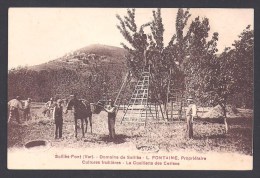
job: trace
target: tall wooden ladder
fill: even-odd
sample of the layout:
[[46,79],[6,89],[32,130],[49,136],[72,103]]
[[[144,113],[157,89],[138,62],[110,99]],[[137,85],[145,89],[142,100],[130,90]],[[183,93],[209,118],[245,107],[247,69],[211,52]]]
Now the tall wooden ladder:
[[124,95],[124,92],[127,86],[131,80],[131,73],[132,72],[128,71],[125,76],[123,82],[123,83],[120,88],[119,92],[117,94],[114,104],[118,106],[119,108],[120,104],[122,104],[122,99]]
[[155,120],[156,116],[156,108],[155,106],[151,106],[151,103],[147,100],[149,100],[150,80],[150,66],[148,67],[143,69],[143,71],[140,78],[137,83],[133,92],[131,98],[128,103],[127,107],[121,122],[127,122],[142,123],[146,124],[149,118]]

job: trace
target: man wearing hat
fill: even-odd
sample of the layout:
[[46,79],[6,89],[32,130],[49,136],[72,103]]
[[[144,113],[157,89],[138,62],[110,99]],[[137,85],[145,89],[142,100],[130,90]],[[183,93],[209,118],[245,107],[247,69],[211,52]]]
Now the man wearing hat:
[[31,98],[29,98],[25,101],[24,110],[24,120],[27,121],[29,120],[30,113],[31,103]]
[[61,104],[62,104],[62,100],[60,99],[57,100],[57,104],[54,108],[53,113],[53,117],[55,125],[55,139],[60,138],[62,138],[62,134],[63,118],[63,108]]
[[197,117],[197,108],[196,104],[195,104],[192,96],[189,96],[187,100],[188,107],[186,111],[186,116],[187,128],[187,132],[188,138],[192,139],[193,137],[193,121],[194,117]]
[[9,111],[10,111],[9,114],[8,123],[11,119],[11,118],[15,117],[17,122],[20,124],[21,124],[20,118],[19,115],[19,110],[24,110],[22,104],[22,102],[20,100],[20,96],[17,96],[16,98],[9,101],[8,103]]
[[114,104],[114,103],[110,98],[108,101],[108,105],[104,107],[104,109],[107,113],[108,111],[108,125],[109,135],[109,139],[114,139],[115,137],[115,124],[116,112],[116,108],[117,108]]

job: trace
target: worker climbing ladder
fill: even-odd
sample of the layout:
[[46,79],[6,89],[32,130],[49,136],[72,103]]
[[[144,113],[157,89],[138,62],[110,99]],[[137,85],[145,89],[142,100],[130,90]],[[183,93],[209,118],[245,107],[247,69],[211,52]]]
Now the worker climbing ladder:
[[150,102],[149,94],[150,86],[150,77],[151,79],[150,70],[150,66],[145,68],[144,68],[140,78],[137,83],[130,99],[122,120],[122,122],[127,122],[142,123],[146,124],[147,121],[153,120],[155,121],[158,115],[158,107]]

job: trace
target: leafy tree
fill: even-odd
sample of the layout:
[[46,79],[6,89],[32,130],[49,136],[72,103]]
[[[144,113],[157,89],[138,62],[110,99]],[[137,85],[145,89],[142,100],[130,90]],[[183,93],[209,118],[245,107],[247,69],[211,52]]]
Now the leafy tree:
[[230,48],[225,48],[224,52],[221,54],[219,58],[213,58],[210,60],[208,60],[202,73],[204,76],[203,84],[204,98],[211,102],[212,105],[220,105],[222,109],[223,113],[224,120],[226,132],[228,131],[228,127],[226,119],[226,114],[227,110],[226,109],[228,98],[234,91],[236,87],[236,84],[234,76],[234,70],[230,69],[234,62],[233,59],[233,54],[230,50]]
[[233,103],[239,106],[247,107],[248,108],[252,108],[253,106],[253,65],[254,43],[254,30],[251,29],[249,24],[239,36],[239,40],[236,40],[233,45],[234,47],[234,65],[233,63],[234,69],[234,74],[237,81],[237,88],[234,95],[235,95],[234,98],[238,98],[236,97],[239,96],[240,106],[237,102],[237,100],[233,101]]
[[[162,23],[161,10],[157,8],[157,11],[152,11],[153,17],[152,21],[142,25],[137,32],[137,26],[135,20],[135,9],[127,9],[127,15],[122,18],[117,14],[117,18],[119,19],[120,25],[117,26],[123,36],[130,45],[128,46],[122,42],[122,46],[128,51],[128,55],[126,57],[127,62],[128,66],[132,73],[136,77],[140,77],[141,72],[144,67],[148,66],[148,64],[152,66],[151,71],[153,78],[153,85],[151,90],[153,99],[160,97],[162,99],[166,90],[165,84],[166,78],[167,70],[164,70],[167,66],[163,57],[164,51],[163,35],[164,31],[164,27]],[[152,34],[144,34],[144,27],[146,27],[149,26]]]
[[237,100],[238,93],[244,93],[244,100],[252,104],[253,96],[253,50],[253,32],[249,26],[241,33],[239,37],[240,39],[234,42],[233,46],[236,48],[232,49],[228,47],[224,51],[219,57],[210,58],[210,60],[205,61],[204,70],[201,70],[201,74],[205,76],[201,82],[204,85],[201,88],[204,93],[204,97],[214,105],[220,105],[222,109],[226,131],[228,131],[228,127],[226,119],[227,115],[226,116],[227,111],[226,107],[228,103],[232,98]]
[[215,52],[217,52],[217,47],[218,33],[214,33],[211,40],[207,42],[208,35],[209,29],[210,31],[209,20],[205,18],[201,20],[198,16],[191,24],[187,33],[188,46],[187,47],[187,55],[183,63],[183,69],[185,77],[185,84],[186,94],[190,94],[195,96],[198,100],[204,102],[202,98],[203,92],[203,83],[200,82],[203,78],[205,74],[203,70],[204,70],[205,64],[216,57]]
[[156,11],[152,11],[153,16],[153,20],[150,24],[151,35],[148,35],[149,44],[146,57],[147,58],[149,59],[149,63],[151,66],[151,73],[153,78],[153,82],[151,87],[152,89],[152,96],[156,98],[153,99],[160,99],[165,105],[166,103],[167,82],[168,74],[168,67],[167,63],[169,59],[165,57],[164,52],[165,54],[165,49],[163,40],[164,26],[162,22],[161,11],[161,9],[157,9]]
[[138,30],[138,28],[135,21],[135,9],[127,9],[127,15],[123,17],[123,18],[118,15],[116,15],[116,16],[120,23],[120,25],[117,25],[117,27],[130,46],[125,45],[127,44],[121,43],[121,45],[128,51],[128,55],[126,57],[128,67],[129,67],[135,76],[141,75],[140,74],[140,73],[144,65],[144,59],[143,57],[148,45],[147,39],[147,35],[145,34],[143,29],[151,24],[149,23],[148,23],[141,25]]
[[[201,19],[198,17],[193,21],[189,27],[187,27],[187,23],[191,15],[188,10],[179,9],[177,13],[176,24],[176,34],[173,35],[171,40],[168,45],[164,47],[163,39],[164,27],[162,23],[161,10],[153,11],[153,20],[145,25],[150,25],[151,32],[148,36],[148,41],[145,37],[140,41],[139,38],[135,38],[136,34],[136,25],[134,20],[135,16],[134,9],[132,11],[128,9],[128,16],[124,16],[125,20],[118,16],[117,17],[120,21],[121,26],[118,26],[120,31],[127,41],[132,45],[133,49],[124,44],[123,47],[129,51],[129,55],[127,59],[135,59],[136,54],[140,54],[138,60],[130,60],[130,66],[137,66],[139,67],[138,72],[140,72],[143,62],[142,58],[144,57],[143,52],[147,51],[146,56],[150,61],[152,68],[152,74],[154,77],[155,89],[160,92],[154,92],[159,94],[160,99],[166,104],[167,86],[169,80],[173,80],[176,85],[190,94],[195,94],[197,98],[201,95],[201,91],[199,91],[200,80],[200,69],[202,66],[205,59],[214,57],[216,50],[217,52],[216,45],[218,38],[218,33],[215,32],[211,40],[207,42],[208,34],[210,27],[208,18]],[[134,74],[138,71],[132,70]],[[141,30],[141,34],[143,35],[143,31]],[[131,31],[135,33],[130,33]]]

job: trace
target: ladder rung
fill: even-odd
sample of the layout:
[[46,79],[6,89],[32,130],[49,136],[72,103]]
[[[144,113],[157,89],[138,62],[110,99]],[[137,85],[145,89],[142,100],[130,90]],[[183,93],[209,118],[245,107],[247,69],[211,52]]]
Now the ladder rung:
[[122,121],[125,123],[132,123],[145,124],[145,122],[144,121],[140,122],[128,121]]
[[139,116],[138,117],[136,116],[126,116],[122,119],[130,119],[137,120],[141,120]]
[[[132,112],[128,114],[132,116],[133,115],[141,115],[141,113],[139,112]],[[126,115],[125,117],[127,117]]]
[[134,95],[136,96],[132,96],[132,99],[147,99],[148,97],[149,96],[144,96],[144,98],[142,94],[142,96],[138,95]]
[[142,97],[138,97],[134,98],[131,98],[137,100],[135,99],[139,100],[142,99],[146,100],[148,98]]
[[148,85],[137,85],[137,87],[148,87]]
[[139,89],[140,92],[148,91],[148,89]]
[[[133,99],[128,103],[133,105],[135,103],[139,103],[143,101],[147,102],[147,99]],[[139,104],[137,105],[141,105],[141,104]],[[142,104],[142,106],[143,105],[145,104]]]
[[[148,93],[148,90],[147,89],[141,91],[139,90],[139,91],[135,91],[132,95],[134,95],[134,94],[147,94]],[[140,92],[139,91],[140,91]]]

